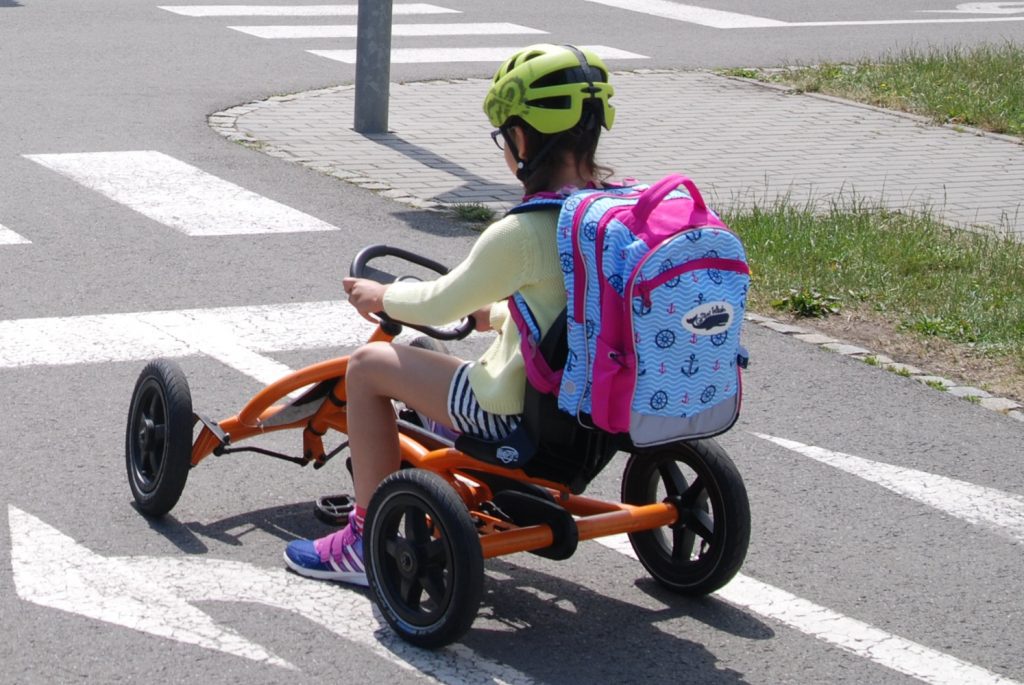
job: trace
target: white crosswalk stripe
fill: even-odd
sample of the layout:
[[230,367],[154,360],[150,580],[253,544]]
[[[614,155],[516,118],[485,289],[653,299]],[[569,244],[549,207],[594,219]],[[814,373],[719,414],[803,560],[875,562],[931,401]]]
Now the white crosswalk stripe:
[[[873,662],[933,685],[1018,685],[1015,681],[949,654],[930,648],[842,614],[745,575],[739,573],[733,580],[714,594],[727,602],[780,623]],[[633,559],[638,559],[626,534],[598,537],[597,542]]]
[[[188,17],[229,17],[258,16],[293,17],[324,17],[333,16],[358,17],[357,4],[345,5],[299,5],[293,6],[273,5],[198,5],[160,6],[165,10]],[[546,35],[548,31],[511,23],[491,22],[439,23],[413,23],[393,22],[392,37],[399,38],[513,35]],[[396,47],[391,54],[391,62],[395,64],[466,63],[478,62],[497,63],[523,46],[510,47],[446,47],[416,48]],[[263,39],[321,40],[328,39],[354,40],[357,36],[357,27],[355,23],[323,25],[232,25],[227,28]],[[462,13],[458,10],[427,4],[394,4],[393,15],[398,16]],[[308,53],[347,64],[356,64],[356,49],[350,48],[326,49],[307,49]],[[633,52],[596,45],[595,50],[605,59],[637,60],[650,58]]]
[[[510,23],[445,23],[413,24],[395,23],[392,29],[392,36],[415,37],[485,35],[545,34],[545,31]],[[228,28],[260,38],[271,39],[342,38],[357,38],[357,25],[350,25],[274,25],[252,26],[229,26]]]
[[[718,29],[754,29],[779,28],[906,25],[977,23],[999,23],[1024,21],[1020,16],[936,18],[806,21],[792,22],[680,3],[672,0],[585,0],[592,3],[604,5],[617,9],[646,14],[656,17]],[[992,5],[996,9],[980,10],[973,8],[974,12],[1003,14],[1019,12],[1015,7],[1000,8],[1001,5],[1012,5],[1016,3],[973,3],[977,5]],[[961,4],[957,10],[916,10],[922,12],[968,13],[972,10]]]
[[374,329],[346,303],[326,301],[255,306],[23,319],[0,321],[0,369],[47,365],[64,365],[145,360],[154,357],[177,357],[204,353],[268,384],[282,375],[282,367],[258,362],[254,355],[285,350],[348,347],[364,342]]
[[718,29],[753,28],[766,28],[788,25],[784,22],[764,17],[748,15],[679,3],[667,0],[586,0],[590,2],[676,21],[691,23]]
[[[358,7],[355,3],[345,5],[202,5],[160,6],[159,8],[179,15],[191,17],[227,17],[250,16],[344,16],[357,17]],[[458,14],[458,10],[450,9],[422,3],[393,4],[392,15],[427,14]]]
[[17,233],[1,224],[0,225],[0,246],[5,245],[30,244],[30,241]]
[[[499,63],[522,46],[511,46],[509,47],[474,48],[400,48],[392,50],[391,61],[396,64],[452,62],[480,62]],[[648,56],[603,46],[586,46],[607,60],[648,59]],[[341,50],[309,50],[310,53],[347,64],[356,64],[356,49],[343,49]]]
[[252,192],[157,151],[110,152],[24,155],[30,159],[141,213],[154,220],[191,236],[208,236],[308,232],[338,230],[334,226],[304,213]]

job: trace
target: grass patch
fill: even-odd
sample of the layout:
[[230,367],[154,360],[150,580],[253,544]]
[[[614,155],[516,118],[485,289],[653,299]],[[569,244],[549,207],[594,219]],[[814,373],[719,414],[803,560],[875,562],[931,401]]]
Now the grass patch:
[[839,313],[838,297],[830,295],[823,295],[816,291],[805,288],[795,289],[791,288],[789,294],[781,298],[772,301],[772,308],[787,311],[799,317],[820,318],[833,314]]
[[972,126],[999,133],[1024,137],[1024,47],[1008,41],[1000,44],[921,50],[906,50],[888,55],[879,61],[864,61],[852,64],[827,63],[815,66],[795,68],[761,75],[766,80],[785,83],[805,92],[818,92],[927,116],[939,122]]
[[452,206],[452,210],[456,217],[464,221],[475,223],[489,223],[494,219],[495,215],[494,210],[487,206],[479,203],[460,203]]
[[747,249],[754,279],[750,295],[751,308],[761,312],[780,305],[791,311],[819,315],[841,307],[866,308],[897,329],[925,338],[943,338],[987,354],[1012,359],[1024,371],[1024,245],[1007,236],[950,229],[926,214],[893,211],[862,201],[835,202],[825,211],[780,201],[772,207],[752,207],[725,217],[742,238]]
[[761,73],[758,69],[744,68],[729,68],[718,71],[723,75],[741,78],[758,79],[761,77]]

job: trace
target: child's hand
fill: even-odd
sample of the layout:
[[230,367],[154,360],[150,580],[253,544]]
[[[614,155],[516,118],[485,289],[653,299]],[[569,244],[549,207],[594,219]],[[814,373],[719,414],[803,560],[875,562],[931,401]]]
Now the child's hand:
[[372,323],[379,323],[373,315],[383,311],[383,297],[387,286],[369,279],[348,277],[343,279],[343,289],[349,297],[349,303],[356,308],[360,315]]
[[485,332],[491,330],[490,319],[490,314],[491,306],[489,305],[472,313],[471,315],[474,319],[476,324],[474,329],[478,332]]

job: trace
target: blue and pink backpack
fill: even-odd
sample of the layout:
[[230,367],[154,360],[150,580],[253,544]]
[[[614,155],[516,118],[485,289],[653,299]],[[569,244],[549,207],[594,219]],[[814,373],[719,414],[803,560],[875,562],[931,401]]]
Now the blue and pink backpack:
[[523,298],[517,293],[510,298],[510,310],[519,330],[529,383],[542,393],[557,394],[558,407],[584,423],[614,434],[627,434],[636,447],[717,435],[729,429],[737,419],[741,401],[741,368],[746,366],[747,354],[739,342],[751,275],[741,241],[706,205],[696,185],[688,178],[672,174],[652,186],[638,185],[579,190],[564,198],[535,198],[513,209],[513,213],[559,206],[558,245],[567,293],[567,354],[563,370],[555,370],[540,351],[540,330]]

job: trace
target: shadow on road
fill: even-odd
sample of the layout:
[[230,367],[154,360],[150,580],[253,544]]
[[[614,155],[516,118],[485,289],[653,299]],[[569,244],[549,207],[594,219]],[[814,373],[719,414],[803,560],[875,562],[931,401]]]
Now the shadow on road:
[[181,522],[172,515],[167,515],[160,519],[150,519],[149,524],[152,529],[166,538],[186,554],[206,554],[209,550],[202,538],[233,546],[243,546],[245,536],[256,531],[267,533],[287,542],[297,538],[311,538],[320,537],[330,532],[331,528],[314,517],[313,502],[278,506],[247,512],[209,523],[195,522]]
[[370,141],[393,150],[432,169],[440,169],[464,181],[464,187],[472,188],[472,196],[457,189],[437,195],[433,199],[446,203],[464,203],[481,202],[481,197],[500,196],[507,197],[509,202],[515,202],[522,194],[522,187],[513,183],[497,183],[482,177],[463,166],[431,150],[406,140],[395,134],[374,134],[364,136]]
[[[633,682],[660,682],[671,674],[673,680],[728,685],[747,682],[742,673],[721,667],[719,658],[699,641],[718,631],[752,641],[773,639],[776,633],[758,618],[714,597],[688,598],[671,593],[646,576],[638,564],[636,575],[614,583],[618,597],[598,593],[558,572],[570,573],[570,565],[553,564],[553,574],[498,558],[486,562],[485,594],[476,624],[461,642],[481,655],[508,665],[540,682],[606,682],[621,674],[626,663]],[[207,523],[181,522],[170,515],[149,524],[188,555],[208,552],[204,538],[239,547],[247,534],[258,530],[286,541],[297,538],[318,538],[332,529],[314,517],[312,503],[297,503],[256,510]],[[683,633],[695,635],[693,640],[681,637]]]
[[[523,567],[499,558],[487,561],[488,576],[480,619],[461,642],[481,655],[506,664],[540,682],[614,682],[624,670],[630,673],[630,682],[686,682],[730,685],[747,682],[742,673],[721,667],[719,658],[696,639],[708,637],[707,627],[747,639],[766,640],[775,637],[772,629],[756,618],[716,598],[685,598],[667,591],[648,578],[640,581],[645,595],[632,595],[628,601],[596,592],[565,577]],[[679,636],[689,630],[696,634],[694,641]],[[636,591],[629,588],[623,598]],[[638,564],[637,574],[644,574]]]

